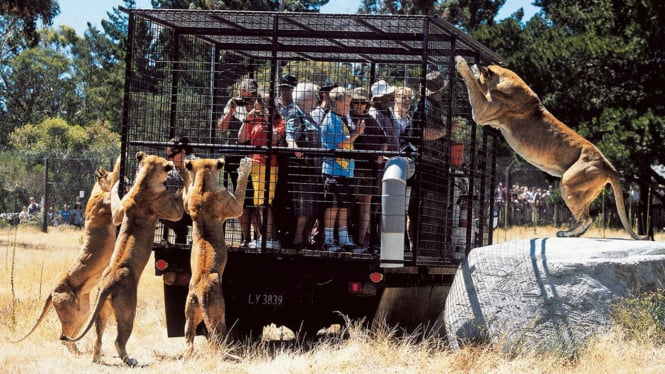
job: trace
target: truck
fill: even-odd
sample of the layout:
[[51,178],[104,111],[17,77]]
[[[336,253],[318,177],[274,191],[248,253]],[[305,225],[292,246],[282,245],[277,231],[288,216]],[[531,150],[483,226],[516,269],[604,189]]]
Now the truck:
[[[265,325],[274,323],[311,337],[321,328],[350,320],[361,320],[368,324],[382,322],[408,329],[435,325],[456,270],[471,248],[492,244],[498,134],[494,129],[474,125],[466,89],[454,70],[454,56],[462,56],[474,64],[505,64],[502,58],[439,16],[335,14],[235,11],[123,9],[129,14],[121,152],[121,183],[129,185],[137,167],[134,154],[139,151],[163,155],[171,137],[186,135],[197,157],[228,159],[256,154],[279,157],[281,164],[276,196],[271,205],[281,249],[269,250],[264,239],[258,248],[245,247],[240,218],[228,219],[223,226],[228,247],[228,262],[223,277],[227,324],[232,333],[257,336]],[[370,91],[376,81],[391,87],[410,87],[413,101],[408,118],[417,129],[437,128],[447,135],[434,140],[423,139],[422,132],[398,150],[346,150],[306,149],[309,155],[379,161],[381,170],[372,171],[379,177],[371,199],[370,230],[367,243],[357,243],[362,250],[330,252],[319,247],[293,245],[294,216],[288,179],[297,173],[294,150],[283,144],[254,146],[232,142],[232,133],[219,131],[218,122],[228,104],[239,92],[241,80],[254,79],[273,119],[278,108],[280,78],[287,75],[318,85],[322,95],[332,84],[350,90],[360,86]],[[154,274],[163,278],[167,336],[183,336],[185,300],[191,275],[189,259],[191,240],[176,244],[161,222],[154,230]],[[444,78],[437,115],[428,114],[428,76],[431,72]],[[349,232],[357,231],[360,218],[357,202],[349,211]],[[235,187],[229,173],[224,173],[222,182],[232,191]],[[359,187],[376,181],[371,178],[353,180]],[[265,208],[261,226],[265,233]],[[205,335],[205,326],[199,326],[198,332]],[[307,172],[321,173],[320,166]]]

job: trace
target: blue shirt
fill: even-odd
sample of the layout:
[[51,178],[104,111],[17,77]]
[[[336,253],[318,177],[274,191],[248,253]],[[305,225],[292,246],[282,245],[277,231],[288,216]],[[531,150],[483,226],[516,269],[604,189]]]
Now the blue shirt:
[[[326,149],[338,149],[338,145],[348,138],[350,134],[349,130],[342,118],[333,112],[329,113],[322,122],[321,131],[321,137],[322,147]],[[350,178],[354,176],[354,159],[326,157],[325,156],[321,173],[333,176],[338,176]],[[352,144],[347,144],[344,149],[350,150],[354,148]]]

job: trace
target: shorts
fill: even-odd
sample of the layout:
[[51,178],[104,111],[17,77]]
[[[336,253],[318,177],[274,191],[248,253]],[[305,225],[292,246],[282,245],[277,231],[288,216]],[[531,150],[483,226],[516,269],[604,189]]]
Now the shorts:
[[[264,206],[265,179],[266,165],[263,165],[254,163],[252,166],[252,181],[254,192],[254,205],[259,206]],[[274,198],[278,177],[279,166],[270,166],[270,173],[268,193],[268,204],[272,204]]]
[[362,162],[363,163],[357,161],[354,170],[354,176],[355,192],[357,196],[369,195],[373,196],[377,194],[380,181],[378,178],[378,167],[376,163]]
[[332,176],[324,174],[323,176],[324,182],[324,198],[326,207],[341,208],[347,208],[351,207],[354,200],[354,190],[352,185],[351,187],[351,179],[346,177],[336,176]]

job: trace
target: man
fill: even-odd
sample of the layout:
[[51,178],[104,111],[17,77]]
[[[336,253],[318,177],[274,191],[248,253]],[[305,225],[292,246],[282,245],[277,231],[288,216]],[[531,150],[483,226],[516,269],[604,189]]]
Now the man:
[[[228,145],[239,145],[238,134],[240,129],[248,114],[254,107],[259,96],[258,89],[258,84],[256,80],[248,78],[242,80],[239,86],[239,96],[229,99],[225,107],[223,115],[218,121],[218,127],[223,133],[228,131],[227,142]],[[241,246],[246,247],[250,244],[251,232],[251,222],[255,227],[255,232],[258,233],[257,219],[253,208],[252,208],[254,192],[250,181],[247,186],[245,197],[245,205],[240,220],[242,235],[241,242]],[[225,155],[225,162],[224,169],[225,173],[224,182],[225,187],[230,188],[227,181],[226,175],[235,189],[237,182],[238,175],[237,171],[243,155]]]
[[[186,171],[185,166],[185,160],[197,158],[193,154],[193,150],[189,143],[188,138],[181,136],[177,136],[169,140],[169,144],[166,149],[167,156],[168,160],[173,162],[175,167],[173,170],[169,171],[165,185],[168,191],[173,194],[181,194],[184,186],[184,180]],[[192,224],[192,220],[190,214],[184,213],[182,219],[178,221],[172,221],[162,220],[164,226],[163,235],[163,239],[168,242],[169,236],[169,229],[174,231],[176,244],[186,244],[189,228]]]
[[395,87],[390,85],[383,79],[372,84],[371,88],[372,98],[372,105],[369,110],[369,115],[378,122],[386,133],[388,143],[387,150],[396,152],[400,150],[400,130],[392,120],[392,117],[390,109],[393,105],[395,100]]
[[325,116],[330,109],[329,100],[329,94],[332,89],[338,87],[337,83],[332,81],[328,77],[325,82],[321,86],[319,90],[320,101],[318,106],[311,112],[311,115],[317,125],[321,124]]
[[30,197],[30,202],[27,208],[27,211],[28,215],[32,216],[38,214],[40,211],[40,205],[35,202],[35,198],[34,197]]
[[285,74],[280,77],[279,86],[279,96],[277,104],[278,104],[279,112],[282,118],[286,118],[289,112],[295,105],[293,98],[293,91],[298,83],[297,77],[291,74]]

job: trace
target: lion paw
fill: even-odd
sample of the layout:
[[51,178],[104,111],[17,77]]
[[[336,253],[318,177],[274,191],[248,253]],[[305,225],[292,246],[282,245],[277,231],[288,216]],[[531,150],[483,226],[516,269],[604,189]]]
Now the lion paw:
[[106,178],[107,174],[108,176],[108,171],[103,167],[99,167],[96,172],[95,174],[97,178]]
[[249,158],[245,158],[241,159],[240,164],[238,168],[238,173],[239,177],[242,177],[247,176],[250,174],[252,166],[252,160]]
[[468,67],[467,61],[461,56],[456,56],[455,59],[456,64],[456,68],[458,71],[463,67]]

